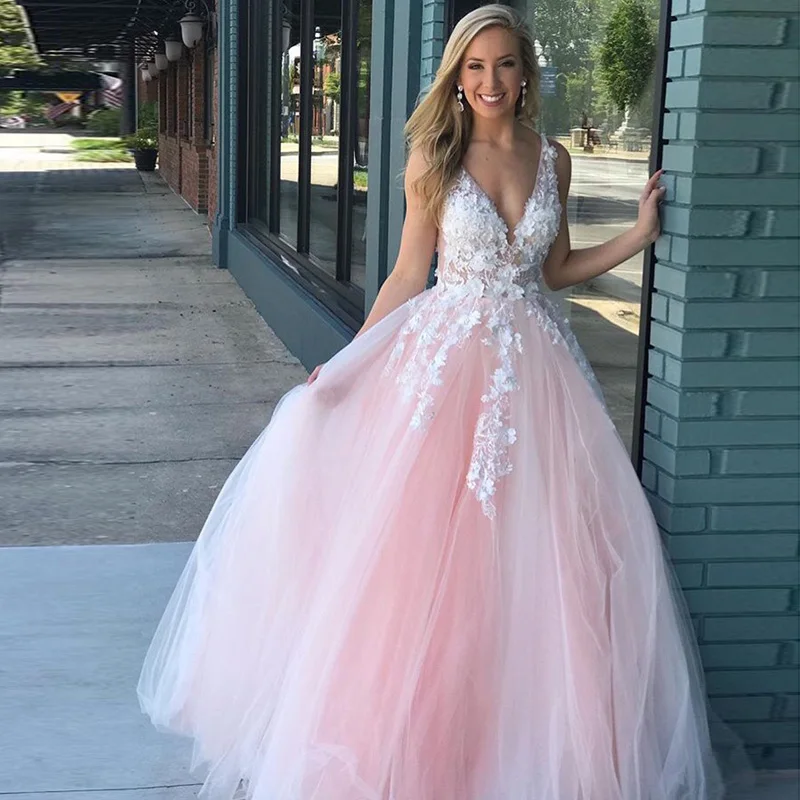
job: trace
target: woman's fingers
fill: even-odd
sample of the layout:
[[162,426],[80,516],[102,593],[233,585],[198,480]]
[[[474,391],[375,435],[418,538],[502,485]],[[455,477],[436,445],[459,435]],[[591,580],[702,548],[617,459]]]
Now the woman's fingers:
[[645,185],[643,192],[643,196],[649,195],[657,186],[658,181],[664,173],[664,169],[659,169],[650,177]]
[[656,185],[665,170],[660,169],[649,178],[640,196],[640,200],[644,202],[650,198],[655,193],[658,200],[662,200],[666,192],[666,187]]

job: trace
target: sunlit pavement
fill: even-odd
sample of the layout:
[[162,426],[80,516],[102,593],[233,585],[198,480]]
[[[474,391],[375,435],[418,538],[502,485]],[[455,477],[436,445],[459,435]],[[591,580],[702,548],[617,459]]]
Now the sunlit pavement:
[[156,732],[139,711],[134,687],[145,648],[183,562],[224,479],[266,422],[277,398],[307,375],[263,321],[228,272],[212,267],[206,219],[195,214],[154,175],[141,175],[129,165],[82,165],[70,159],[68,135],[0,132],[0,497],[0,638],[3,656],[0,678],[0,794],[13,800],[38,800],[64,793],[74,800],[183,800],[196,794],[199,776],[188,773],[190,750],[184,741]]

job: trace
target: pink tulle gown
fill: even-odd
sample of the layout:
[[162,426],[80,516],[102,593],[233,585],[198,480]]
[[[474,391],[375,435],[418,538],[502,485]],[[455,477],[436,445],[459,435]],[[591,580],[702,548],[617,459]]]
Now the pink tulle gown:
[[194,737],[196,761],[209,769],[204,793],[229,799],[240,785],[251,800],[704,800],[721,796],[720,781],[709,743],[702,675],[690,626],[646,500],[575,339],[541,289],[540,268],[560,225],[554,147],[543,137],[536,186],[516,230],[509,231],[489,198],[464,170],[447,199],[442,221],[437,285],[397,309],[327,362],[315,384],[298,386],[283,397],[271,421],[227,480],[205,525],[149,649],[139,684],[140,702],[155,724]]

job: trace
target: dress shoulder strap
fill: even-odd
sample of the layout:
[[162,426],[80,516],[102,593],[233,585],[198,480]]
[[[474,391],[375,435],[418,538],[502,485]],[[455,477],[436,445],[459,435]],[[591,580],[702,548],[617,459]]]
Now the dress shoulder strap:
[[544,131],[540,131],[542,151],[542,173],[539,178],[542,181],[544,194],[552,194],[558,197],[558,184],[555,166],[558,154],[556,147],[549,142]]

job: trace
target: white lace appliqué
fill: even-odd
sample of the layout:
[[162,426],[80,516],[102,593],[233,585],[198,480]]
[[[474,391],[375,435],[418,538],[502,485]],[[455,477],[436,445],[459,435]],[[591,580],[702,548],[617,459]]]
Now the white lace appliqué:
[[423,430],[435,417],[437,400],[436,387],[442,386],[444,366],[454,349],[461,348],[477,336],[493,357],[494,368],[481,399],[482,405],[474,434],[467,483],[488,518],[496,517],[495,497],[499,480],[513,471],[509,451],[518,436],[511,423],[510,394],[518,387],[515,362],[523,353],[522,338],[514,323],[522,300],[527,316],[535,318],[555,343],[568,348],[599,394],[592,372],[566,321],[541,290],[541,267],[559,230],[561,209],[554,166],[556,151],[542,135],[542,148],[535,186],[518,224],[510,232],[491,200],[467,171],[462,171],[446,201],[441,226],[436,287],[409,301],[410,311],[384,370],[385,375],[394,375],[406,399],[415,401],[410,427]]

